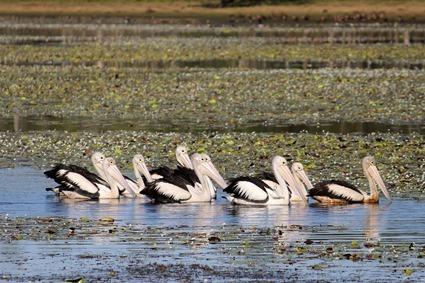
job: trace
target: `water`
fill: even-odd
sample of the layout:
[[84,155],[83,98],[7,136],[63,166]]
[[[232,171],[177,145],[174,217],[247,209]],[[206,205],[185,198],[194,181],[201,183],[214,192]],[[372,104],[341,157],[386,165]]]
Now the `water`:
[[366,69],[370,70],[377,69],[398,69],[421,70],[425,68],[425,62],[422,60],[409,61],[403,60],[355,60],[351,61],[343,60],[335,60],[331,61],[323,60],[275,60],[253,59],[214,59],[190,60],[159,60],[149,61],[143,60],[121,61],[83,61],[79,62],[59,61],[12,61],[4,60],[0,61],[0,65],[11,66],[27,66],[25,67],[37,66],[96,66],[122,68],[137,68],[158,70],[167,69],[183,69],[196,68],[200,69],[204,68],[209,69],[227,69],[232,68],[265,70],[284,69],[301,69],[303,70],[329,68],[342,69]]
[[[410,43],[425,43],[424,24],[410,25],[356,24],[348,25],[320,24],[310,25],[301,24],[295,25],[267,25],[263,26],[251,25],[244,26],[220,25],[216,26],[208,25],[198,25],[137,24],[132,23],[120,24],[98,24],[90,23],[68,24],[64,22],[56,23],[45,23],[37,24],[34,20],[29,23],[16,23],[16,21],[9,21],[5,20],[0,23],[0,34],[9,37],[6,41],[0,39],[0,43],[5,42],[13,44],[20,44],[30,37],[59,38],[64,44],[82,40],[90,42],[107,40],[115,37],[124,38],[169,37],[197,38],[202,37],[251,37],[278,38],[283,43],[310,43],[319,44],[323,43],[342,44],[404,43],[407,39]],[[26,43],[40,45],[40,41],[29,41]],[[49,40],[45,44],[52,44]]]
[[121,130],[167,132],[173,131],[178,132],[202,132],[206,131],[227,132],[258,132],[279,133],[283,132],[296,133],[303,131],[311,133],[320,133],[325,132],[345,134],[354,133],[368,134],[374,132],[389,132],[406,134],[415,133],[425,134],[425,125],[421,123],[414,123],[396,124],[380,122],[359,122],[337,121],[332,122],[324,121],[320,123],[300,124],[289,124],[284,121],[276,121],[270,122],[262,120],[251,120],[232,126],[227,127],[222,124],[218,123],[212,125],[207,123],[200,123],[195,119],[179,119],[163,120],[157,119],[154,121],[144,118],[125,119],[121,118],[99,118],[95,119],[88,117],[65,117],[43,116],[20,116],[16,115],[12,118],[0,118],[0,131],[44,131],[49,130],[68,131],[72,132],[79,131],[94,131]]
[[109,216],[124,222],[149,226],[169,227],[183,225],[191,227],[210,227],[224,225],[233,225],[269,227],[279,225],[334,226],[344,226],[344,232],[340,234],[332,234],[336,231],[322,231],[318,234],[308,236],[314,239],[328,241],[331,234],[333,240],[350,240],[357,239],[362,240],[365,234],[373,234],[385,242],[413,242],[425,245],[425,201],[409,199],[395,199],[391,204],[384,201],[380,205],[320,206],[313,203],[307,207],[296,205],[289,207],[282,206],[260,207],[247,207],[230,205],[220,194],[215,203],[158,205],[144,203],[138,200],[121,199],[117,200],[87,201],[60,200],[43,189],[55,185],[53,181],[44,177],[42,171],[27,167],[22,168],[6,169],[0,170],[0,194],[7,197],[0,200],[0,214],[6,214],[10,216],[61,216],[73,218],[87,217],[97,219]]
[[[44,191],[45,187],[53,185],[52,181],[45,178],[40,170],[30,168],[0,169],[0,215],[11,217],[24,216],[62,216],[72,218],[87,217],[91,219],[99,219],[106,216],[113,217],[119,225],[126,225],[132,232],[111,232],[110,227],[94,227],[95,233],[80,235],[85,229],[77,229],[77,236],[58,240],[25,240],[0,243],[0,278],[16,281],[56,281],[83,276],[93,281],[105,281],[109,278],[124,281],[150,280],[161,277],[176,280],[197,280],[201,278],[220,281],[225,279],[250,280],[257,278],[276,280],[284,278],[291,280],[311,280],[362,281],[372,278],[383,281],[403,280],[403,269],[410,265],[415,272],[410,279],[417,281],[424,280],[423,260],[409,257],[409,252],[401,253],[392,259],[391,245],[412,244],[418,249],[425,244],[425,201],[395,198],[392,203],[383,202],[379,205],[319,206],[311,204],[310,206],[240,207],[231,205],[220,197],[215,203],[163,205],[145,204],[135,200],[118,200],[98,202],[78,201],[60,201],[49,193]],[[375,248],[350,248],[353,240],[364,242],[378,242],[387,246],[381,261],[366,259],[359,261],[331,258],[312,252],[305,255],[287,251],[282,253],[275,251],[282,246],[288,247],[300,245],[307,239],[312,240],[309,250],[324,250],[331,245],[336,252],[347,257],[351,254],[370,255]],[[281,227],[283,233],[279,237],[257,231],[268,227]],[[207,238],[210,233],[219,235],[222,240],[216,244],[208,244]],[[45,226],[33,225],[31,231],[44,230]],[[324,266],[323,270],[313,270],[314,265]],[[0,229],[11,229],[7,225]]]

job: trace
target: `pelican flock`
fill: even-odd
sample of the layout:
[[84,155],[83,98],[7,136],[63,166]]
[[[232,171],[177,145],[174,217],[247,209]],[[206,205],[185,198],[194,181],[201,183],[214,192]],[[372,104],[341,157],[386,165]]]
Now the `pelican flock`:
[[58,184],[54,187],[45,189],[53,192],[61,198],[95,200],[99,199],[142,198],[148,201],[159,203],[178,203],[211,202],[217,198],[217,186],[225,193],[225,197],[231,204],[240,205],[289,205],[293,203],[308,204],[310,199],[320,203],[330,204],[375,203],[379,202],[379,188],[387,199],[391,200],[389,193],[379,173],[373,157],[367,155],[362,161],[362,168],[370,188],[370,195],[347,182],[335,180],[323,181],[313,185],[309,179],[301,162],[294,162],[290,168],[286,159],[281,156],[274,156],[271,163],[272,173],[264,172],[255,177],[249,176],[240,176],[226,181],[216,168],[207,154],[194,153],[190,155],[186,146],[178,145],[175,154],[177,165],[174,169],[164,166],[149,170],[142,154],[136,154],[132,160],[134,180],[122,174],[113,158],[104,156],[101,152],[94,152],[90,158],[96,173],[92,173],[88,169],[75,165],[58,164],[43,174],[52,179]]

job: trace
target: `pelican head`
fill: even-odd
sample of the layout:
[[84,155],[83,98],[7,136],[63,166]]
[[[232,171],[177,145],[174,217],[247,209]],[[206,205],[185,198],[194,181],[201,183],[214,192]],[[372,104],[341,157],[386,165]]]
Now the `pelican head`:
[[150,173],[146,165],[144,157],[140,154],[136,154],[133,158],[133,164],[134,168],[144,176],[149,181],[147,182],[151,182],[153,181],[151,177]]
[[101,153],[99,152],[95,152],[91,154],[90,158],[96,171],[99,175],[100,177],[106,181],[107,179],[106,175],[104,173],[102,164],[106,157]]
[[307,200],[305,195],[302,191],[300,187],[296,185],[296,182],[289,168],[287,160],[284,157],[280,156],[275,156],[272,161],[272,165],[273,167],[274,173],[278,181],[279,181],[282,177],[284,182],[280,182],[278,183],[282,186],[286,186],[285,182],[289,185],[290,189],[295,189],[298,194],[300,195],[303,200],[303,201],[307,203]]
[[227,186],[227,184],[223,177],[220,174],[211,161],[210,157],[208,155],[195,153],[196,154],[192,154],[191,159],[193,165],[195,169],[196,172],[197,170],[200,174],[205,175],[209,177],[213,180],[222,188],[228,187]]
[[193,165],[189,156],[187,147],[183,145],[179,145],[176,149],[176,158],[179,164],[184,167],[188,168],[193,169]]
[[392,200],[387,189],[381,177],[375,164],[375,160],[374,157],[370,156],[365,156],[362,161],[362,165],[365,175],[367,176],[380,188],[384,195],[388,200]]
[[297,177],[306,185],[307,189],[309,189],[313,188],[313,186],[304,170],[304,168],[302,164],[298,162],[294,162],[292,165],[292,169],[293,175]]
[[105,158],[104,154],[103,154],[99,152],[95,152],[90,156],[91,160],[94,165],[99,164],[97,165],[102,165],[102,163]]
[[115,161],[113,158],[109,157],[103,160],[102,165],[104,171],[108,179],[108,182],[114,181],[128,190],[131,190],[117,166]]

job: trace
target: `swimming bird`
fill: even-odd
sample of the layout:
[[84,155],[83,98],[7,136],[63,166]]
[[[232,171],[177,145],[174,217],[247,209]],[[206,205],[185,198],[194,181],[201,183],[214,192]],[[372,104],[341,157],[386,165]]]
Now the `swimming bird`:
[[90,157],[92,164],[99,176],[87,170],[86,168],[75,165],[56,164],[55,167],[50,170],[44,172],[46,177],[54,179],[59,185],[53,188],[46,188],[46,191],[51,191],[57,194],[60,194],[60,189],[65,186],[69,188],[74,186],[72,184],[67,182],[62,178],[65,173],[71,172],[75,172],[92,180],[103,185],[107,186],[106,176],[104,175],[102,165],[102,161],[106,158],[103,154],[99,152],[94,152]]
[[153,179],[145,163],[142,155],[135,156],[140,175],[144,175],[147,181],[146,188],[141,192],[157,202],[164,203],[200,202],[208,202],[212,200],[210,189],[208,188],[207,177],[209,177],[213,180],[220,186],[225,187],[226,183],[209,158],[206,154],[202,154],[194,153],[190,159],[193,166],[193,170],[188,168],[181,167],[174,170],[172,174],[156,180]]
[[[176,150],[176,154],[177,160],[179,164],[177,168],[177,170],[183,171],[187,172],[185,173],[186,177],[192,177],[194,182],[198,181],[196,175],[193,170],[193,166],[189,156],[187,148],[183,145],[179,145]],[[206,180],[208,185],[212,199],[216,199],[217,194],[217,190],[212,181],[208,176],[206,176]],[[206,155],[206,158],[210,160],[211,162],[210,157]],[[185,169],[192,169],[192,174],[191,172]]]
[[370,189],[370,194],[365,193],[351,184],[345,181],[332,180],[328,181],[324,181],[317,184],[309,191],[309,194],[312,198],[321,203],[339,204],[354,203],[379,203],[379,197],[378,186],[388,200],[392,200],[381,177],[375,164],[375,159],[371,156],[365,156],[362,161],[362,166],[364,174],[368,181]]
[[[306,202],[308,195],[306,191],[302,186],[298,188],[296,187],[300,184],[297,183],[295,178],[289,178],[287,182],[286,183],[287,188],[288,186],[290,197],[290,202]],[[259,178],[271,188],[276,191],[279,186],[280,186],[274,174],[267,172],[262,172],[261,174],[256,177]]]
[[[138,170],[137,160],[138,158],[136,155],[132,160],[133,168],[136,179],[136,181],[126,176],[124,176],[129,185],[129,186],[137,197],[142,197],[146,196],[141,193],[145,187],[148,180],[144,176],[140,174],[140,170]],[[178,163],[178,167],[181,167],[193,169],[192,163],[188,154],[187,148],[183,145],[179,145],[176,149],[176,158]],[[152,178],[154,180],[160,179],[166,176],[172,175],[175,171],[167,166],[162,166],[160,167],[149,171]],[[127,197],[131,197],[124,191],[122,194]]]
[[[183,145],[179,145],[176,149],[176,158],[178,163],[178,167],[182,167],[186,168],[193,169],[193,166],[189,156],[187,148]],[[160,166],[160,167],[153,169],[149,170],[151,176],[153,180],[156,180],[173,174],[174,170],[167,166]],[[148,184],[148,180],[147,181],[143,174],[142,178],[144,182]]]
[[298,162],[294,162],[291,167],[291,171],[293,175],[296,185],[299,186],[300,190],[306,197],[306,199],[309,195],[308,191],[313,187],[313,186],[308,177],[306,173],[302,164]]
[[[90,157],[93,165],[98,175],[90,172],[85,168],[75,165],[70,165],[58,164],[51,170],[45,172],[45,174],[48,173],[50,178],[54,178],[53,176],[59,175],[64,172],[69,171],[79,172],[80,174],[84,174],[87,176],[91,176],[92,179],[99,183],[103,185],[108,186],[107,178],[103,170],[102,162],[106,157],[102,153],[98,152],[94,152]],[[129,186],[126,188],[118,184],[118,188],[121,195],[128,198],[135,198],[137,195],[136,188],[137,190],[137,185],[128,177],[124,176]],[[60,189],[65,185],[61,184],[54,188],[46,188],[47,191],[51,191],[59,195],[60,193]],[[62,179],[62,183],[66,183],[66,187],[70,188],[73,185],[65,182],[67,181],[63,180]]]
[[129,190],[127,183],[117,167],[115,161],[111,158],[104,158],[100,161],[102,173],[106,179],[106,181],[98,176],[79,166],[58,164],[51,170],[45,172],[46,177],[53,178],[61,186],[58,187],[59,194],[64,197],[74,199],[102,199],[119,198],[119,185]]
[[178,145],[176,149],[176,158],[178,162],[179,166],[185,167],[186,168],[193,169],[193,165],[191,159],[190,159],[187,147],[183,145]]
[[[226,198],[233,204],[256,205],[267,205],[271,204],[288,205],[290,202],[290,195],[287,183],[291,184],[295,189],[299,189],[295,185],[295,181],[287,164],[286,159],[280,156],[275,156],[272,161],[272,168],[275,180],[277,181],[277,185],[267,183],[260,178],[256,177],[240,177],[233,179],[229,185],[223,191],[229,194]],[[305,196],[299,192],[301,196]]]

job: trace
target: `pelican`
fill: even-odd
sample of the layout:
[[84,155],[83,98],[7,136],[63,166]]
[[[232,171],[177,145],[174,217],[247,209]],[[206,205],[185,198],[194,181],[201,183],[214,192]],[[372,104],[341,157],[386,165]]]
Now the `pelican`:
[[187,147],[183,145],[179,145],[176,149],[176,158],[178,162],[179,165],[186,168],[193,169],[193,165],[191,160],[189,156]]
[[186,168],[178,168],[172,174],[156,180],[153,179],[145,163],[142,155],[135,156],[140,175],[140,173],[144,175],[148,182],[147,187],[141,192],[157,202],[164,203],[202,202],[210,202],[212,198],[210,190],[208,186],[207,177],[209,177],[222,187],[226,187],[226,183],[213,164],[210,159],[206,154],[202,154],[194,153],[190,159],[194,169],[193,170]]
[[[179,145],[176,150],[176,157],[179,164],[177,168],[177,171],[182,171],[181,173],[192,179],[193,182],[199,182],[196,175],[193,170],[193,166],[189,156],[188,151],[186,147],[182,145]],[[207,184],[208,184],[208,188],[210,191],[211,197],[212,199],[216,199],[216,192],[217,190],[212,181],[208,176],[206,176]],[[209,156],[204,156],[211,161]],[[185,169],[191,169],[192,172],[191,172]]]
[[109,199],[120,198],[119,186],[129,189],[127,183],[117,167],[115,161],[111,158],[104,158],[101,162],[103,175],[107,180],[107,182],[96,175],[81,167],[72,165],[68,166],[59,164],[49,171],[45,172],[46,176],[54,179],[54,180],[61,185],[58,188],[60,195],[73,199]]
[[[286,186],[288,187],[290,196],[290,202],[306,202],[308,197],[308,194],[304,187],[305,186],[299,186],[300,184],[295,177],[295,175],[293,179],[289,178],[289,182],[286,182]],[[274,174],[269,173],[267,172],[263,172],[258,178],[274,190],[278,190],[279,186],[280,186]],[[293,174],[294,170],[294,166],[292,166],[292,176]],[[299,162],[298,164],[302,166]]]
[[73,184],[67,182],[63,179],[63,175],[69,172],[73,172],[93,181],[94,182],[107,186],[106,177],[103,172],[102,163],[105,157],[102,153],[96,152],[91,155],[90,158],[95,169],[99,176],[87,170],[86,168],[75,165],[70,165],[58,164],[50,170],[44,172],[46,177],[54,179],[60,185],[53,188],[46,188],[46,191],[51,191],[59,195],[62,187],[74,188]]
[[291,171],[294,177],[296,185],[300,188],[300,190],[306,197],[307,198],[309,194],[308,193],[308,192],[313,186],[308,177],[306,173],[302,164],[298,162],[294,162],[291,167]]
[[366,156],[362,161],[362,166],[364,174],[369,182],[370,194],[368,194],[360,190],[348,182],[333,180],[320,182],[313,187],[309,192],[309,194],[312,198],[321,203],[339,204],[354,203],[379,203],[379,196],[378,187],[380,188],[384,195],[388,200],[391,200],[389,193],[376,167],[374,158],[371,156]]
[[[53,169],[45,172],[45,176],[55,179],[55,176],[59,176],[66,172],[73,171],[88,177],[89,175],[92,180],[105,186],[109,186],[107,181],[107,177],[102,166],[102,162],[106,157],[102,153],[98,152],[94,152],[90,157],[93,165],[98,175],[90,172],[85,168],[75,165],[66,165],[60,164],[56,165]],[[126,188],[118,184],[118,188],[121,195],[130,198],[134,198],[138,192],[136,190],[137,186],[136,186],[134,181],[129,178],[124,176],[129,186]],[[73,184],[68,183],[63,179],[58,187],[52,188],[46,188],[47,191],[51,191],[59,195],[65,196],[60,193],[62,187],[64,186],[63,183],[66,183],[66,187],[70,188]]]
[[[183,145],[179,145],[176,149],[176,158],[178,163],[178,167],[185,167],[183,168],[193,169],[193,166],[189,156],[187,148]],[[163,178],[164,176],[168,176],[173,174],[174,172],[175,171],[167,166],[162,166],[155,169],[152,169],[149,171],[151,176],[153,180],[157,180]],[[149,182],[143,174],[142,178],[144,183],[148,183]],[[133,160],[134,162],[134,157]]]
[[[270,186],[260,178],[254,177],[239,177],[232,180],[229,186],[228,186],[223,190],[230,195],[226,197],[232,204],[257,205],[289,205],[290,201],[290,192],[287,183],[291,184],[294,188],[299,189],[298,186],[295,186],[295,181],[287,164],[286,159],[280,156],[275,156],[272,161],[272,167],[274,175],[278,185]],[[300,193],[303,198],[305,196]]]

